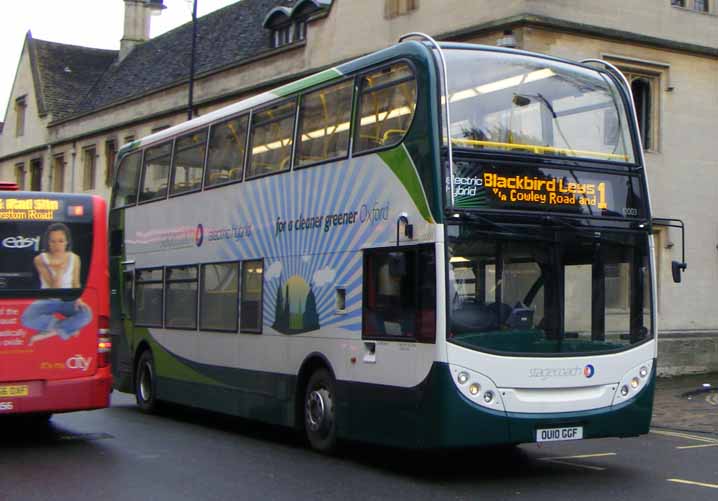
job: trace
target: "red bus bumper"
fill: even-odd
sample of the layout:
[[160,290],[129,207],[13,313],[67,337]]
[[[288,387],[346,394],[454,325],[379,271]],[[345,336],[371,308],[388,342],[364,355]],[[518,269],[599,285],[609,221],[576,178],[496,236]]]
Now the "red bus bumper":
[[100,368],[92,377],[55,381],[22,381],[3,384],[26,385],[29,389],[29,395],[21,397],[0,397],[0,415],[31,413],[53,413],[96,409],[108,407],[110,403],[110,394],[112,390],[112,379],[110,367]]

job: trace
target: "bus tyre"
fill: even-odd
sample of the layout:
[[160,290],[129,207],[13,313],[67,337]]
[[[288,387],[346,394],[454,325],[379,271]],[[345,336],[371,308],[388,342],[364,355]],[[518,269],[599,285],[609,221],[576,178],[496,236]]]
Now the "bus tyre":
[[307,439],[312,448],[318,451],[326,453],[333,452],[336,447],[335,391],[335,381],[331,374],[325,369],[319,369],[313,373],[308,382],[304,397],[304,427]]
[[135,394],[137,404],[142,411],[146,413],[155,413],[158,409],[158,403],[156,397],[156,376],[153,357],[151,351],[147,348],[141,355],[138,362],[135,377]]

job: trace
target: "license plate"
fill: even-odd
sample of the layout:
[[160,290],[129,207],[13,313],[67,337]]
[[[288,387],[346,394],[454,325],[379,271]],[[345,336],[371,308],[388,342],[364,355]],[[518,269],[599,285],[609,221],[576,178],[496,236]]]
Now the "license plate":
[[29,387],[26,385],[16,385],[14,386],[0,386],[0,397],[20,397],[29,395]]
[[580,426],[576,427],[565,427],[545,429],[537,429],[536,434],[536,441],[539,442],[564,441],[569,440],[578,440],[583,438],[583,427]]

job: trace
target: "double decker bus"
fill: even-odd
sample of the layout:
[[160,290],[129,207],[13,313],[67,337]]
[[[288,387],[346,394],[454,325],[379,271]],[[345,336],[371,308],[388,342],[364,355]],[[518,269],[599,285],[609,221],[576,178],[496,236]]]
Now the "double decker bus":
[[340,438],[412,448],[456,447],[639,435],[649,430],[656,369],[655,271],[651,215],[644,162],[629,88],[619,73],[606,65],[583,64],[516,50],[456,43],[437,43],[423,35],[127,144],[120,152],[110,211],[113,362],[117,389],[134,393],[141,409],[153,412],[163,400],[298,428],[316,450],[330,451]]
[[112,385],[109,363],[110,350],[109,325],[109,283],[107,241],[107,203],[99,196],[20,191],[11,183],[3,183],[0,200],[0,416],[11,415],[32,419],[47,420],[53,413],[103,408],[108,406]]

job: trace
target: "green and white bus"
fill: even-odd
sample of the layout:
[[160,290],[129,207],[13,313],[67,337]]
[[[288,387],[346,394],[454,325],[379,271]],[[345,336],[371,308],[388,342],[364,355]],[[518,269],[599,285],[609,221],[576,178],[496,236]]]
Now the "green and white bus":
[[415,33],[398,44],[143,138],[120,149],[110,219],[113,358],[116,388],[135,394],[140,408],[152,412],[163,400],[297,428],[315,449],[330,451],[339,438],[411,448],[440,448],[638,435],[649,431],[656,367],[655,271],[651,215],[644,162],[630,90],[618,72],[606,65],[573,62],[517,50],[436,41]]

